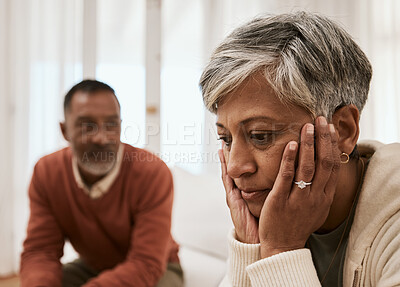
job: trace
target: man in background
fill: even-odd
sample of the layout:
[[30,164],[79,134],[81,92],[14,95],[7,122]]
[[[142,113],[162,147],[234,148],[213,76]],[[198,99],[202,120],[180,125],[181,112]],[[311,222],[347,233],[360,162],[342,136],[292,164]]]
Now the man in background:
[[[178,257],[178,247],[170,233],[173,198],[173,185],[171,173],[166,165],[157,157],[146,151],[120,142],[121,123],[119,103],[112,88],[104,83],[92,80],[85,80],[74,86],[65,96],[64,105],[65,122],[60,124],[63,136],[70,143],[68,147],[41,158],[35,166],[29,190],[30,206],[31,211],[26,238],[21,258],[21,287],[45,286],[54,287],[61,286],[65,287],[156,286],[183,286],[182,272]],[[79,259],[64,265],[60,263],[65,239],[69,240],[79,255]]]

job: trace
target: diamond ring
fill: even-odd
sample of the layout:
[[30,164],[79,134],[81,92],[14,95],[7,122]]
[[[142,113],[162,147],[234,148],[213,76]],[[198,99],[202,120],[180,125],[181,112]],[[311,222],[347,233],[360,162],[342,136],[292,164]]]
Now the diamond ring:
[[304,189],[305,187],[312,184],[312,182],[306,183],[308,182],[304,182],[302,179],[301,181],[295,182],[294,182],[300,189]]

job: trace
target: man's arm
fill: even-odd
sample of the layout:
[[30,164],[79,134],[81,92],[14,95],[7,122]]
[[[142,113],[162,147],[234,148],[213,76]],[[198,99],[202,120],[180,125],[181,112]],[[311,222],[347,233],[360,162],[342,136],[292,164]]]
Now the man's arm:
[[20,278],[21,276],[21,287],[34,287],[38,286],[45,287],[54,287],[61,286],[61,281],[62,275],[60,259],[63,253],[64,238],[60,229],[55,219],[42,188],[37,174],[38,164],[35,169],[29,189],[30,207],[31,212],[27,232],[27,236],[24,242],[24,249],[21,255]]
[[166,264],[169,253],[172,204],[173,204],[173,187],[172,176],[167,166],[163,162],[159,169],[150,174],[146,183],[143,187],[141,196],[136,210],[134,210],[135,216],[131,239],[131,245],[126,260],[112,269],[104,271],[97,277],[88,282],[84,287],[134,286],[136,287],[155,286],[163,274],[166,268]]

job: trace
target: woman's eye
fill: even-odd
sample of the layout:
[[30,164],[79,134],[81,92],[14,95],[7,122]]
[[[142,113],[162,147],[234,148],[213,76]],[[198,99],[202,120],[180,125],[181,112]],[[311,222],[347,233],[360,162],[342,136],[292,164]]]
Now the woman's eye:
[[250,135],[250,139],[254,141],[257,144],[261,144],[259,145],[265,144],[269,144],[272,139],[272,135],[269,133],[251,133]]
[[218,140],[221,140],[226,144],[224,145],[228,147],[231,143],[231,138],[226,136],[219,136]]

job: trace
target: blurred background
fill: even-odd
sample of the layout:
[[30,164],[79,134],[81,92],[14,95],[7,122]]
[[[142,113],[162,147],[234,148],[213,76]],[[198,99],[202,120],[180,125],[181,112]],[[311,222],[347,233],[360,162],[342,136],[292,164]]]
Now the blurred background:
[[342,24],[368,56],[373,66],[374,72],[369,99],[361,118],[361,139],[376,139],[386,143],[400,141],[400,1],[392,0],[170,0],[0,0],[0,149],[2,153],[0,159],[0,278],[18,272],[19,260],[29,212],[27,190],[33,166],[40,157],[66,145],[59,130],[59,122],[63,120],[62,98],[72,85],[85,78],[96,78],[109,84],[114,88],[122,106],[122,141],[140,147],[147,148],[156,153],[171,166],[177,166],[194,174],[219,174],[217,154],[218,143],[214,126],[215,117],[204,110],[198,84],[199,77],[214,47],[235,27],[260,14],[288,12],[303,10],[322,13]]

